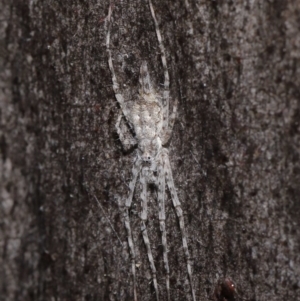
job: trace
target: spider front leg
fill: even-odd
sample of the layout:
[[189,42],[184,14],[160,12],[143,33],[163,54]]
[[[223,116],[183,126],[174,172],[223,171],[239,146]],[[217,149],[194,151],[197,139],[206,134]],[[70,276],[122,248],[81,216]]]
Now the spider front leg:
[[165,176],[162,158],[160,157],[157,167],[158,175],[157,183],[158,189],[158,198],[159,214],[159,218],[160,228],[162,235],[163,257],[164,264],[166,273],[166,283],[167,293],[168,299],[166,300],[170,301],[170,283],[169,276],[170,272],[167,253],[167,239],[165,222],[166,218],[165,213]]
[[[120,113],[117,120],[116,127],[117,132],[121,142],[123,146],[125,151],[127,151],[134,147],[137,143],[136,139],[130,134],[127,127],[126,129],[126,124],[121,124],[122,118],[124,117],[122,113]],[[127,134],[126,132],[127,130]]]
[[144,167],[141,172],[140,179],[141,185],[141,189],[142,211],[141,216],[142,224],[141,229],[144,241],[147,251],[148,258],[150,265],[150,266],[152,273],[153,283],[156,295],[156,300],[159,301],[159,296],[157,280],[156,275],[156,270],[152,253],[146,225],[147,219],[147,187],[146,176],[145,174],[146,170]]
[[184,222],[183,212],[181,206],[175,187],[168,155],[168,150],[164,148],[162,152],[162,160],[164,163],[164,169],[166,176],[167,183],[169,188],[174,208],[175,208],[176,214],[178,218],[181,232],[183,248],[187,264],[188,277],[189,279],[192,295],[193,301],[195,301],[195,293],[193,288],[192,279],[191,259],[190,256],[187,243],[187,239]]
[[129,249],[130,251],[132,267],[133,281],[134,301],[137,301],[136,284],[136,273],[135,266],[136,268],[135,258],[135,254],[134,245],[133,241],[131,228],[130,223],[129,212],[132,202],[134,192],[136,184],[137,178],[141,170],[142,164],[141,160],[137,159],[134,164],[133,166],[132,173],[132,179],[130,183],[129,184],[129,195],[125,203],[125,213],[124,211],[125,227],[127,232]]

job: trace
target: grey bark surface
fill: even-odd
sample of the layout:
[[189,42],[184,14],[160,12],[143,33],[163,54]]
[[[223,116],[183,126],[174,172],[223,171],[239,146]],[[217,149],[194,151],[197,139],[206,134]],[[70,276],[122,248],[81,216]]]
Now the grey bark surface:
[[[300,300],[300,187],[300,125],[300,6],[299,1],[260,0],[236,1],[187,0],[155,1],[154,5],[162,34],[171,78],[171,108],[176,97],[179,101],[178,115],[169,148],[175,185],[181,201],[188,235],[189,248],[193,261],[193,281],[197,300],[208,300],[220,278],[230,277],[239,289],[235,300]],[[105,46],[105,19],[110,1],[15,1],[2,0],[0,7],[1,20],[0,35],[1,42],[0,139],[0,300],[133,300],[131,267],[123,214],[135,151],[124,152],[115,129],[115,123],[120,110],[113,93]],[[147,60],[152,79],[158,89],[163,81],[163,73],[155,31],[147,1],[115,1],[113,10],[112,49],[116,73],[126,99],[133,101],[137,94],[139,69],[142,60]],[[167,229],[172,300],[191,300],[179,225],[169,196],[166,203]],[[138,300],[155,300],[148,260],[140,229],[141,200],[136,192],[130,216],[137,256]],[[156,196],[153,192],[150,197],[148,230],[157,269],[161,300],[166,300],[165,276]]]

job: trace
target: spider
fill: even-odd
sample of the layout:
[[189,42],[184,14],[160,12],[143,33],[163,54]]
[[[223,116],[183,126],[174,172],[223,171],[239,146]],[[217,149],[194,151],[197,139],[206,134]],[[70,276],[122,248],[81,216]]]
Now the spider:
[[[183,213],[177,194],[175,187],[169,160],[169,154],[168,150],[165,146],[170,139],[177,112],[177,99],[173,106],[173,112],[169,115],[169,75],[167,65],[165,52],[160,31],[151,0],[149,0],[149,5],[154,24],[161,54],[162,63],[164,74],[164,90],[162,99],[156,92],[151,82],[146,60],[143,61],[140,68],[139,83],[139,91],[137,99],[133,102],[125,102],[124,98],[120,91],[113,65],[112,54],[110,47],[111,18],[112,14],[112,4],[110,4],[108,15],[106,19],[108,28],[106,38],[106,45],[108,56],[108,63],[112,78],[113,90],[122,111],[117,120],[116,127],[119,137],[125,149],[129,149],[137,144],[137,156],[134,163],[132,171],[132,179],[129,185],[130,192],[128,197],[125,202],[125,209],[124,216],[132,267],[134,300],[137,301],[136,282],[136,273],[135,250],[130,223],[129,213],[138,177],[141,185],[141,198],[142,202],[141,223],[142,236],[146,247],[149,262],[152,273],[152,279],[157,301],[159,300],[159,293],[155,267],[146,225],[147,219],[147,192],[148,184],[152,183],[156,185],[158,189],[157,195],[159,208],[159,218],[160,228],[162,235],[163,257],[164,266],[166,274],[166,284],[168,299],[170,301],[170,283],[169,278],[170,272],[167,252],[167,236],[165,223],[166,219],[165,210],[165,192],[167,184],[178,219],[182,237],[183,248],[187,264],[188,275],[193,301],[195,301],[195,296],[192,284],[191,259],[188,248]],[[134,133],[134,136],[125,135],[124,130],[121,126],[121,120],[124,118]]]

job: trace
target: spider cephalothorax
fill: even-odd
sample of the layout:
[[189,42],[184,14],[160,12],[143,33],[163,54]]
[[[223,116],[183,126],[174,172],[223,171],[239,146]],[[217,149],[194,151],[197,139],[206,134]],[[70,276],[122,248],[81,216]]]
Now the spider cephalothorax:
[[[154,23],[162,59],[162,64],[164,72],[164,87],[163,98],[158,95],[153,87],[146,62],[142,62],[140,69],[138,96],[136,100],[131,102],[125,102],[124,98],[120,91],[113,65],[112,54],[110,48],[110,35],[111,25],[112,3],[110,6],[107,18],[108,28],[106,39],[106,44],[108,55],[108,62],[112,77],[113,89],[117,100],[121,108],[122,112],[118,118],[116,126],[118,134],[123,145],[127,149],[133,146],[137,145],[137,156],[134,163],[132,171],[132,179],[129,185],[129,195],[125,202],[125,210],[124,214],[125,224],[128,236],[128,241],[132,264],[134,300],[137,301],[136,266],[135,248],[133,241],[129,215],[137,180],[139,179],[141,186],[141,193],[140,197],[142,201],[141,226],[143,238],[146,248],[152,274],[153,282],[157,300],[159,300],[159,292],[156,274],[156,268],[154,262],[146,225],[147,219],[147,194],[148,184],[154,184],[157,188],[157,197],[159,205],[159,218],[160,228],[162,235],[163,258],[166,275],[166,284],[168,297],[168,301],[170,301],[170,275],[168,259],[166,227],[165,222],[166,218],[165,213],[165,195],[166,185],[168,186],[172,200],[179,222],[182,238],[182,244],[187,263],[187,268],[193,301],[195,301],[195,296],[192,282],[191,261],[188,249],[187,240],[184,223],[183,212],[178,198],[173,179],[169,159],[168,150],[164,147],[170,139],[176,115],[177,107],[177,101],[173,102],[173,113],[169,116],[169,75],[166,61],[166,57],[158,24],[151,1],[149,0],[149,5]],[[124,133],[124,129],[119,125],[124,117],[134,134],[130,137]]]

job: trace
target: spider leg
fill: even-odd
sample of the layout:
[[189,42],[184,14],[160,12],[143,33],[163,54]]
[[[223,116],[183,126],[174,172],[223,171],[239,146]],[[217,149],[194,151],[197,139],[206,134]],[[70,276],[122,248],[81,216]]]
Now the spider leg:
[[170,114],[169,123],[168,129],[167,127],[163,133],[162,138],[162,143],[163,145],[167,144],[172,134],[173,129],[176,118],[178,104],[178,100],[176,99],[175,98],[175,102],[173,106],[173,111],[171,115]]
[[164,82],[163,103],[163,114],[164,118],[163,123],[163,132],[168,128],[169,116],[169,86],[170,82],[168,69],[167,67],[167,63],[165,51],[162,41],[162,37],[159,28],[158,22],[156,18],[154,9],[151,0],[149,0],[149,4],[152,17],[154,21],[156,33],[159,45],[164,73]]
[[192,279],[191,259],[190,256],[187,243],[187,239],[184,222],[183,212],[181,206],[175,187],[172,174],[170,163],[169,161],[168,150],[164,148],[162,152],[163,159],[166,176],[167,183],[169,188],[172,200],[179,222],[179,224],[181,232],[183,248],[187,264],[187,268],[190,285],[192,294],[193,301],[195,301],[195,293],[193,288]]
[[134,292],[134,301],[137,301],[136,284],[136,273],[135,266],[136,268],[135,257],[135,253],[133,240],[132,235],[131,227],[130,225],[129,212],[131,205],[135,188],[138,175],[140,172],[142,166],[141,164],[141,160],[137,159],[134,164],[133,167],[132,172],[132,176],[133,176],[131,181],[129,184],[129,188],[130,190],[129,195],[125,203],[125,210],[124,215],[125,223],[125,227],[127,231],[128,239],[128,243],[130,251],[132,268]]
[[108,55],[108,61],[109,67],[112,77],[113,88],[115,96],[120,106],[125,117],[127,118],[129,114],[129,111],[124,100],[123,96],[120,92],[119,87],[113,65],[112,59],[112,55],[110,47],[110,43],[111,23],[112,7],[112,3],[110,3],[108,14],[106,18],[106,25],[108,25],[108,28],[106,38],[106,47]]
[[159,296],[157,280],[156,275],[156,270],[152,253],[150,245],[149,237],[148,236],[146,224],[147,220],[147,186],[145,173],[145,169],[142,169],[140,179],[142,191],[141,193],[142,207],[142,211],[141,216],[142,224],[141,228],[144,241],[146,247],[151,270],[152,272],[153,283],[156,295],[156,300],[159,301]]
[[167,249],[167,239],[165,222],[166,218],[165,213],[165,176],[162,159],[160,158],[157,169],[158,171],[158,195],[159,211],[159,215],[160,229],[162,233],[163,258],[166,274],[166,282],[168,301],[170,301],[170,285],[169,276],[170,272],[168,260]]
[[122,125],[121,123],[123,115],[122,113],[120,114],[119,114],[116,125],[116,129],[121,142],[125,150],[126,151],[127,151],[137,144],[137,142],[135,138],[129,133],[125,134],[126,132],[126,125]]

